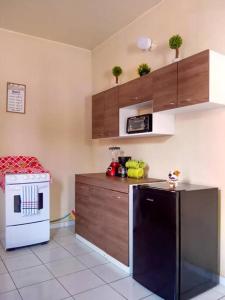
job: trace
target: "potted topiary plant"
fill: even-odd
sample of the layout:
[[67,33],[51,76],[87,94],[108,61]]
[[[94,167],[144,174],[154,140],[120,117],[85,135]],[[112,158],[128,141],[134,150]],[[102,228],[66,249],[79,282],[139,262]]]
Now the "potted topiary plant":
[[139,65],[137,70],[139,75],[142,76],[147,74],[150,73],[151,69],[148,65],[149,64],[144,63]]
[[179,60],[179,49],[181,46],[183,42],[182,38],[178,33],[177,35],[173,35],[169,40],[169,46],[171,49],[175,49],[176,51],[175,58],[174,62],[175,61]]
[[114,66],[112,70],[112,74],[115,76],[116,80],[116,84],[118,84],[118,78],[122,73],[123,72],[121,67],[119,66]]

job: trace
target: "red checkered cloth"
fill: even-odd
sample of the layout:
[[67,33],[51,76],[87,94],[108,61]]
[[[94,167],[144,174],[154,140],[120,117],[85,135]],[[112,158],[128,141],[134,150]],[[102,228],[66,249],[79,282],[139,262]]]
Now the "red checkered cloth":
[[4,191],[5,187],[5,175],[8,174],[19,174],[38,173],[49,173],[49,171],[45,169],[44,168],[40,163],[36,157],[28,156],[7,156],[3,157],[0,157],[0,186]]

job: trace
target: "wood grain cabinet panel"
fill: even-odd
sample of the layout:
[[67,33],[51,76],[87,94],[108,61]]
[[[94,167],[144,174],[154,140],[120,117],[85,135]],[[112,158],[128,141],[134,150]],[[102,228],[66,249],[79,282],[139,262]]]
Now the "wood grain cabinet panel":
[[105,228],[107,241],[106,246],[106,252],[110,255],[126,265],[129,265],[129,227],[128,229],[129,209],[128,205],[129,203],[128,194],[111,191],[106,199],[106,208],[105,210],[106,224]]
[[91,239],[92,231],[90,220],[89,209],[89,204],[90,186],[85,184],[80,183],[76,183],[75,194],[76,204],[75,202],[76,214],[76,233],[77,233],[82,236],[88,240]]
[[143,102],[147,101],[152,100],[153,93],[152,86],[152,74],[148,74],[133,80],[121,85],[118,87],[118,91],[119,107],[123,107]]
[[95,95],[92,98],[92,138],[95,139],[100,138],[117,137],[119,134],[119,119],[118,96],[118,91],[117,87],[110,89]]
[[119,116],[118,97],[118,90],[117,88],[113,88],[106,91],[105,90],[104,110],[104,137],[115,137],[119,136]]
[[105,96],[105,92],[104,92],[97,94],[92,97],[92,137],[93,139],[102,138],[104,137],[104,108]]
[[129,208],[128,194],[115,191],[100,187],[76,182],[76,192],[75,205],[77,217],[76,220],[76,233],[80,235],[119,261],[127,265],[129,264],[129,236],[128,229],[129,219],[128,212]]
[[192,56],[184,59],[178,62],[178,106],[184,106],[196,104],[209,101],[209,50],[207,50]]
[[171,109],[177,107],[177,82],[178,78],[177,77],[177,63],[176,63],[169,65],[153,72],[152,74],[153,78],[153,111],[156,112]]
[[104,250],[105,250],[106,241],[105,228],[105,200],[104,189],[96,187],[91,186],[90,189],[90,194],[88,206],[89,215],[90,221],[89,221],[91,229],[91,235],[89,239],[90,242],[94,244],[98,247]]

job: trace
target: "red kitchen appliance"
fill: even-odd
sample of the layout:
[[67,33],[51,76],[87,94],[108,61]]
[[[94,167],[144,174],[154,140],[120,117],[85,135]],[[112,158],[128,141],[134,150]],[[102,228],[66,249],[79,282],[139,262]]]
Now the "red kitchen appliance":
[[120,147],[114,146],[113,147],[109,147],[109,149],[111,152],[112,157],[112,161],[108,168],[107,167],[106,175],[111,176],[117,176],[118,174],[118,169],[120,165],[118,161],[118,157],[120,153]]

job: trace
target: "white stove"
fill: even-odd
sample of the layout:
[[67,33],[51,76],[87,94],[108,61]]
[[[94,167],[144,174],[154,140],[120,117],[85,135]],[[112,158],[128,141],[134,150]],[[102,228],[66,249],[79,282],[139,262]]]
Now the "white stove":
[[0,238],[5,249],[15,248],[49,241],[50,237],[49,196],[49,187],[50,175],[47,173],[41,173],[39,174],[9,174],[5,176],[5,189],[4,191],[0,189]]
[[5,184],[16,184],[33,183],[37,183],[45,181],[50,181],[50,175],[47,173],[41,173],[39,174],[9,174],[5,176]]

